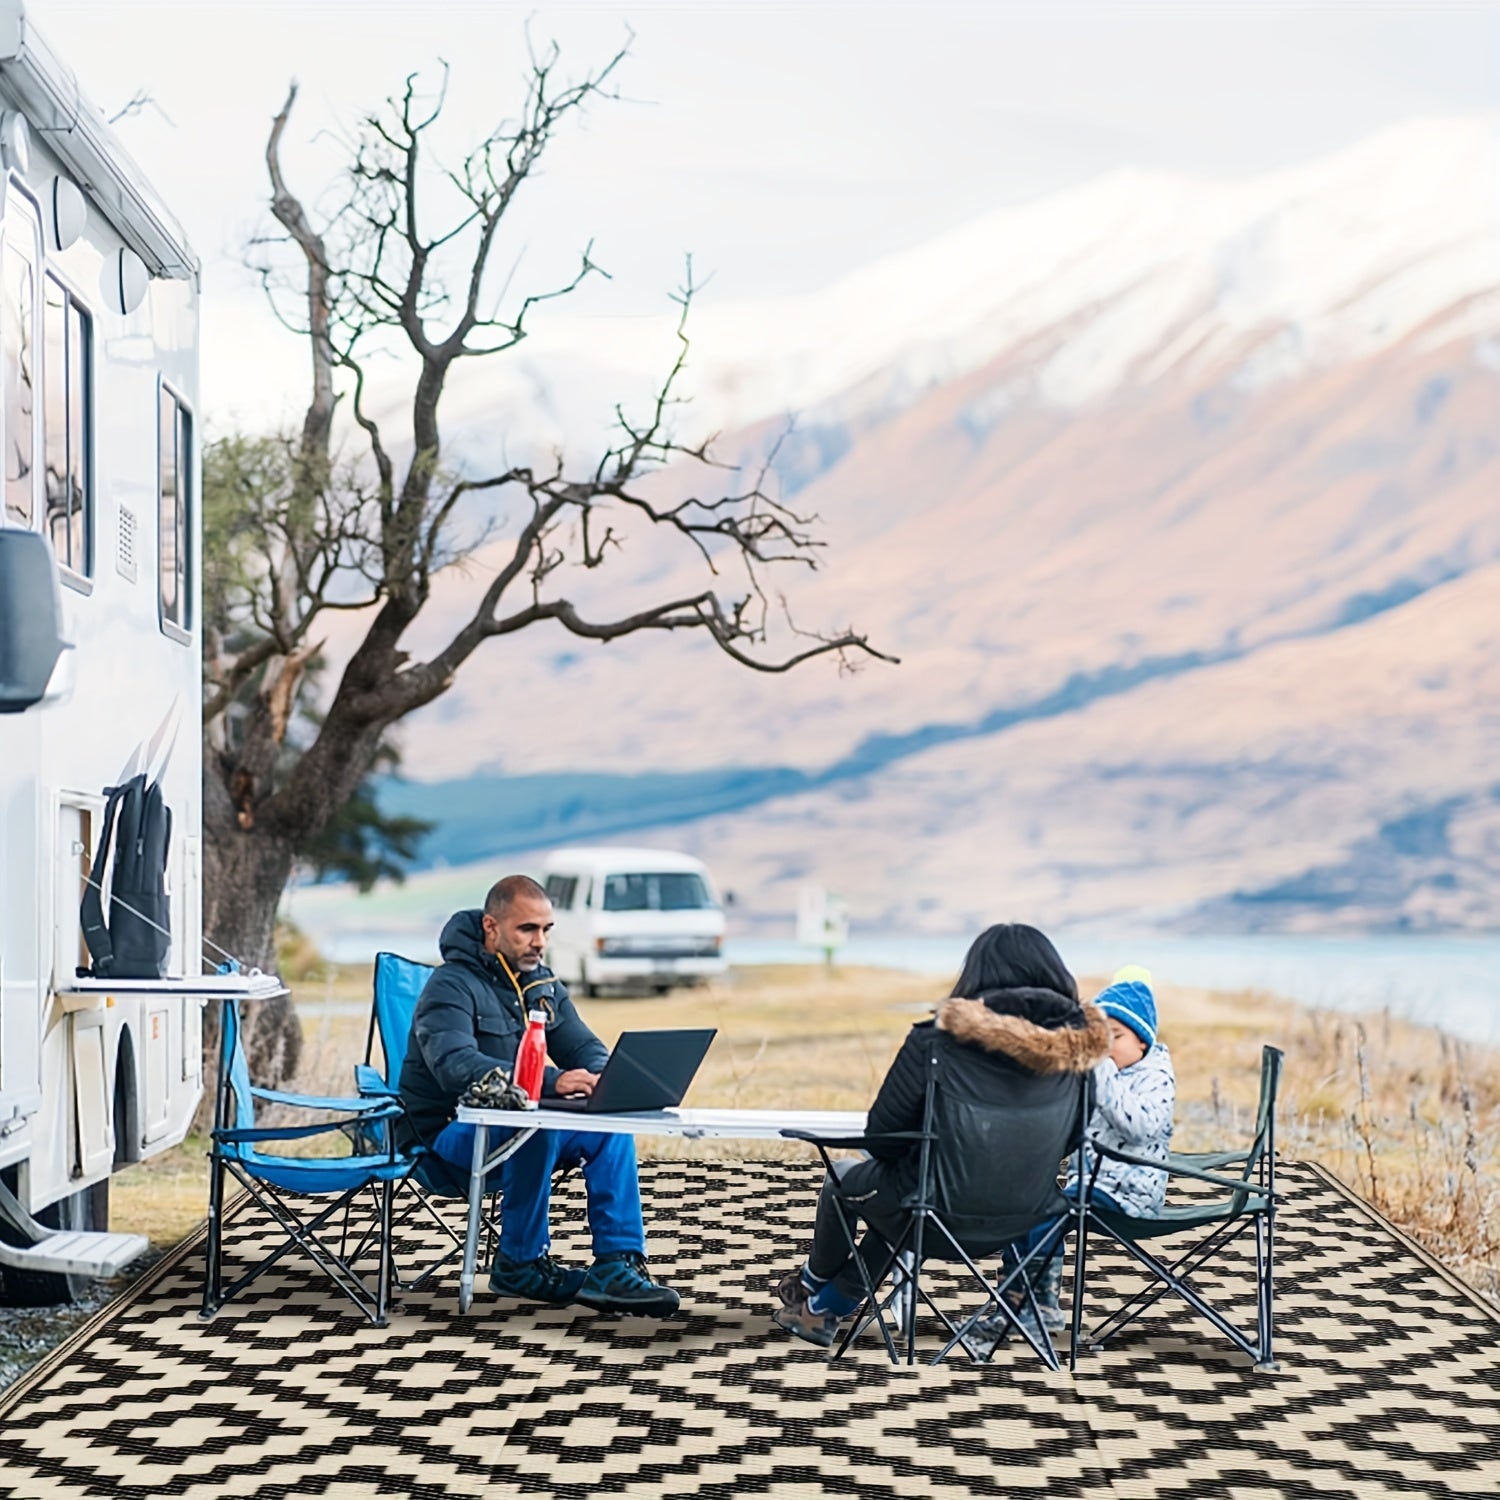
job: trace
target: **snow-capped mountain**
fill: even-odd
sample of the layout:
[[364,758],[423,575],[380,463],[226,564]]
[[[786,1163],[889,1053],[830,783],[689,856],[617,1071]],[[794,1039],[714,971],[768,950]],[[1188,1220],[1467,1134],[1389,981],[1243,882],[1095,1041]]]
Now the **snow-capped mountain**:
[[[1070,408],[1161,378],[1219,377],[1228,366],[1237,385],[1251,390],[1417,336],[1428,342],[1493,327],[1500,290],[1500,115],[1406,122],[1324,160],[1249,180],[1223,183],[1128,169],[1027,205],[1002,209],[909,251],[884,257],[817,293],[725,307],[702,298],[692,320],[692,427],[722,431],[783,414],[846,419],[902,407],[924,390],[967,374],[1006,352],[1038,351],[1016,393]],[[471,371],[461,404],[493,415],[497,388],[518,416],[541,391],[553,422],[548,441],[567,442],[607,421],[622,382],[643,391],[674,351],[670,316],[653,325],[563,312],[549,315],[531,343],[541,352],[504,371]]]

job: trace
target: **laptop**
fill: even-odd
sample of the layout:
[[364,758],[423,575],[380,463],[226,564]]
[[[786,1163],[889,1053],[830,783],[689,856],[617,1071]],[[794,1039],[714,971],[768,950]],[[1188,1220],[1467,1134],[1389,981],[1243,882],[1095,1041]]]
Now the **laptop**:
[[599,1113],[616,1113],[658,1110],[679,1105],[716,1034],[716,1028],[698,1029],[672,1029],[622,1032],[591,1094],[586,1098],[543,1098],[540,1108]]

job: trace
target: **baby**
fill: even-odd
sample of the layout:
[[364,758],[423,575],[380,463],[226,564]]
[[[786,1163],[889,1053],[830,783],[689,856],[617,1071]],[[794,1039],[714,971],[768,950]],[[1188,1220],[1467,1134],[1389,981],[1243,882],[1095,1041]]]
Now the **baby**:
[[[1176,1081],[1168,1048],[1157,1039],[1157,1007],[1148,979],[1140,969],[1127,969],[1093,1001],[1108,1019],[1112,1039],[1111,1054],[1095,1067],[1095,1108],[1086,1134],[1108,1147],[1165,1162],[1172,1133]],[[1138,1217],[1154,1216],[1163,1208],[1166,1185],[1166,1171],[1118,1162],[1105,1157],[1093,1182],[1092,1200],[1096,1205]],[[1085,1173],[1092,1173],[1096,1152],[1085,1149]],[[1067,1186],[1070,1197],[1078,1192],[1075,1178]]]
[[[1108,1147],[1165,1162],[1171,1139],[1175,1098],[1175,1077],[1169,1050],[1157,1037],[1157,1008],[1146,970],[1132,967],[1120,970],[1113,982],[1092,1001],[1108,1018],[1112,1051],[1094,1067],[1095,1106],[1085,1135]],[[1084,1174],[1092,1183],[1092,1204],[1136,1217],[1150,1217],[1162,1210],[1166,1188],[1166,1171],[1103,1158],[1096,1176],[1092,1176],[1099,1153],[1086,1146]],[[1034,1261],[1027,1271],[1044,1325],[1055,1333],[1067,1322],[1060,1308],[1063,1249],[1060,1243],[1054,1255],[1039,1266]],[[976,1325],[976,1352],[985,1355],[1007,1331],[998,1314]],[[1031,1316],[1024,1290],[1017,1285],[1006,1295],[1019,1315]],[[1040,1243],[1049,1226],[1043,1225],[1017,1247],[1024,1250]],[[1075,1172],[1063,1192],[1075,1199],[1079,1190]]]

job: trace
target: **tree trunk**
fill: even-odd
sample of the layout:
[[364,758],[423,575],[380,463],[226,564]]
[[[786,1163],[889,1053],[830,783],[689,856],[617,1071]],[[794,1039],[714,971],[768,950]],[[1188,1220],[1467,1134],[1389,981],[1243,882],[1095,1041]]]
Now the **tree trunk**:
[[[288,841],[256,825],[243,829],[225,790],[211,772],[205,777],[204,842],[204,931],[206,955],[223,961],[222,948],[244,966],[275,972],[275,924],[279,903],[294,866],[294,851]],[[273,1000],[242,1003],[241,1010],[246,1056],[252,1079],[260,1086],[281,1087],[295,1075],[301,1053],[301,1027],[290,995]],[[204,1016],[205,1092],[197,1120],[201,1127],[211,1119],[217,1081],[219,1009],[211,1003]]]

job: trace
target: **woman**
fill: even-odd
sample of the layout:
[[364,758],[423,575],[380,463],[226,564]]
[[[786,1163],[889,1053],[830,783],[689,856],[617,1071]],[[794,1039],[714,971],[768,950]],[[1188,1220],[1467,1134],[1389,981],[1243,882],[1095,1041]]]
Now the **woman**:
[[[936,1052],[943,1078],[942,1133],[935,1146],[937,1175],[950,1202],[973,1201],[965,1186],[993,1181],[999,1156],[1025,1157],[1026,1143],[1013,1137],[992,1139],[996,1103],[1014,1099],[1050,1140],[1056,1138],[1056,1107],[1072,1112],[1078,1096],[1066,1076],[1087,1072],[1109,1052],[1110,1037],[1103,1015],[1079,1003],[1076,983],[1050,941],[1034,927],[1001,923],[984,931],[972,944],[950,998],[943,1002],[934,1018],[910,1029],[868,1113],[867,1135],[873,1138],[922,1129],[926,1087]],[[862,1300],[863,1284],[844,1224],[849,1213],[834,1191],[833,1176],[822,1186],[807,1263],[776,1284],[781,1303],[773,1320],[798,1337],[828,1348],[840,1321]],[[859,1215],[871,1228],[859,1250],[874,1283],[883,1274],[903,1215],[902,1200],[917,1186],[919,1143],[871,1139],[868,1159],[834,1163],[840,1194],[857,1199]]]

